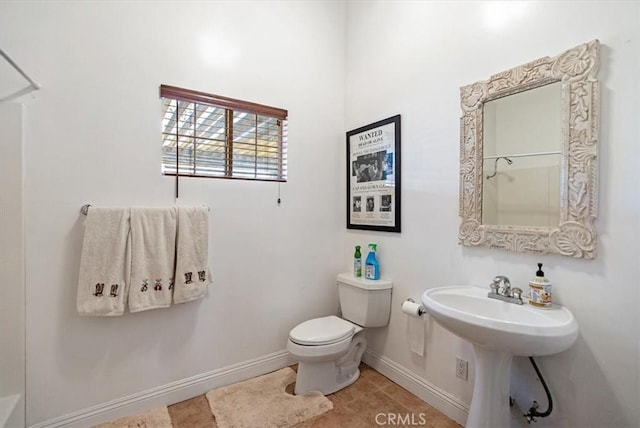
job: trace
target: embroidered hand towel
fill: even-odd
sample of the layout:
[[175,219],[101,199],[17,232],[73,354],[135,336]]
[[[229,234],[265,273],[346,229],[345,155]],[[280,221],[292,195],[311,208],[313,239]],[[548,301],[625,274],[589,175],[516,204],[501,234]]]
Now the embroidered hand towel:
[[208,249],[209,227],[208,221],[209,215],[207,207],[178,207],[178,220],[176,266],[176,281],[173,299],[174,303],[182,303],[201,298],[206,294],[207,285],[212,281],[208,266]]
[[163,308],[171,305],[172,293],[174,286],[175,249],[176,241],[176,208],[131,208],[131,276],[128,303],[130,312],[136,312],[158,308]]
[[127,290],[128,268],[127,251],[129,228],[129,210],[124,208],[109,208],[91,207],[87,214],[80,265],[77,299],[77,309],[80,315],[108,316],[123,315]]

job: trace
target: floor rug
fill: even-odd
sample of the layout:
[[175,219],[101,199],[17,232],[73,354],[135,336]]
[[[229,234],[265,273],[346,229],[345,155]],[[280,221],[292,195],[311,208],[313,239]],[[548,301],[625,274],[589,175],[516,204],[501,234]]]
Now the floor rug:
[[152,409],[138,415],[125,417],[106,423],[95,426],[94,428],[172,428],[172,422],[167,407],[163,406],[158,408]]
[[296,374],[292,369],[287,367],[275,372],[208,392],[206,396],[218,428],[252,428],[259,427],[280,428],[291,427],[299,423],[333,409],[333,403],[319,392],[315,391],[305,395],[294,396],[285,392],[286,386],[296,381]]

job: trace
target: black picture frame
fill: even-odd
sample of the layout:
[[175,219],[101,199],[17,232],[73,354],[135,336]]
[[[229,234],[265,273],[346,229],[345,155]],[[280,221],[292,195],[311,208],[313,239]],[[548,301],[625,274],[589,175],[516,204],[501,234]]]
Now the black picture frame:
[[346,143],[347,229],[357,229],[401,233],[401,115],[396,115],[353,130],[346,132]]

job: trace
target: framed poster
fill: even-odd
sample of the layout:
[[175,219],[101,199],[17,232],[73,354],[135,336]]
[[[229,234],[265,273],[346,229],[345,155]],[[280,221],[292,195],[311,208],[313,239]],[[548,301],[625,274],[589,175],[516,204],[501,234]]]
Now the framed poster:
[[401,233],[400,212],[401,203],[400,122],[400,114],[348,132],[346,136],[347,148],[347,228]]

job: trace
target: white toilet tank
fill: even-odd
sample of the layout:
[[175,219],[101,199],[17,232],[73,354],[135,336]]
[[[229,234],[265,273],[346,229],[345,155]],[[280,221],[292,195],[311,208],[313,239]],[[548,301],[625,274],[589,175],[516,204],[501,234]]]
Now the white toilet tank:
[[387,325],[389,320],[391,305],[391,295],[393,283],[385,279],[373,280],[354,277],[352,273],[343,273],[338,275],[337,280],[342,317],[350,321],[363,327],[379,327]]

